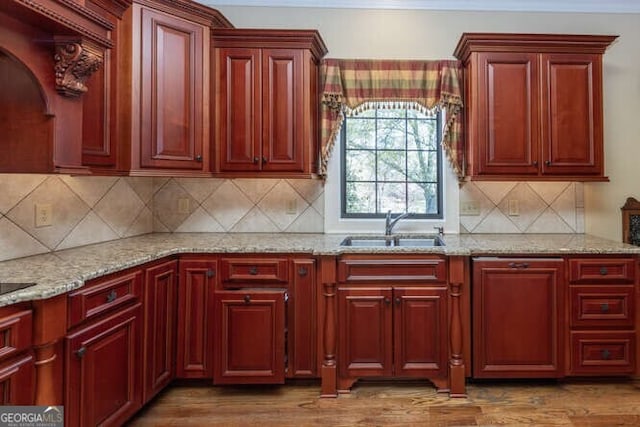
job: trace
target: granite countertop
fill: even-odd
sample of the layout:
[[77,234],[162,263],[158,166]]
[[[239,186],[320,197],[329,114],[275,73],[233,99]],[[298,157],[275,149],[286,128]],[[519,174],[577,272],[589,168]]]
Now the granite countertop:
[[584,234],[455,234],[442,236],[446,246],[426,247],[346,247],[339,244],[347,236],[343,234],[234,233],[155,233],[135,237],[18,259],[0,262],[0,283],[30,282],[36,285],[24,289],[0,295],[0,307],[18,302],[49,298],[82,287],[87,280],[155,260],[170,255],[181,253],[297,253],[315,255],[339,255],[345,253],[431,253],[467,256],[483,255],[490,256],[511,254],[516,255],[583,254],[640,254],[640,248]]

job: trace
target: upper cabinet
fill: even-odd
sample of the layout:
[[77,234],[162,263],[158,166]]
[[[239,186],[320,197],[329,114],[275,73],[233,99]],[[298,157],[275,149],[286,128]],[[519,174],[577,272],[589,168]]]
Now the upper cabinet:
[[82,160],[96,173],[165,176],[209,176],[211,172],[210,142],[210,31],[216,27],[231,27],[230,23],[216,11],[190,1],[148,0],[135,0],[130,8],[122,11],[104,8],[103,0],[88,0],[97,11],[114,23],[116,44],[109,57],[110,67],[92,80],[94,115],[103,118],[99,123],[109,123],[102,129],[86,125]]
[[[81,148],[83,137],[83,124],[90,118],[84,117],[86,104],[87,80],[96,73],[104,73],[104,61],[114,43],[112,36],[113,24],[86,6],[84,1],[38,0],[2,0],[0,4],[0,115],[0,172],[66,173],[83,174],[89,171],[82,165]],[[113,5],[116,0],[101,0],[106,4]],[[119,5],[126,5],[127,0],[117,0]],[[93,124],[98,119],[91,118]]]
[[319,61],[326,53],[326,48],[317,31],[303,30],[216,29],[212,32],[215,55],[215,160],[214,171],[232,176],[310,176],[317,170],[319,128],[318,67]]
[[605,181],[603,156],[602,69],[602,54],[618,36],[511,34],[463,33],[454,55],[465,63],[465,114],[467,153],[467,174],[473,179],[492,179]]

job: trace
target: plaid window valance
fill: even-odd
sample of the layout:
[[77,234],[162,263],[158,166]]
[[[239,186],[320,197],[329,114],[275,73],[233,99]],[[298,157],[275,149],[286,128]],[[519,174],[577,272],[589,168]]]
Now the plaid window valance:
[[459,61],[451,60],[431,61],[359,60],[326,59],[322,61],[320,74],[322,103],[321,108],[321,147],[320,174],[325,176],[328,161],[344,118],[344,113],[364,108],[375,103],[383,102],[388,103],[393,107],[398,106],[422,109],[440,108],[446,111],[446,123],[443,134],[443,147],[456,173],[460,179],[464,176],[463,163],[463,145],[461,127],[459,114],[462,106],[462,67]]

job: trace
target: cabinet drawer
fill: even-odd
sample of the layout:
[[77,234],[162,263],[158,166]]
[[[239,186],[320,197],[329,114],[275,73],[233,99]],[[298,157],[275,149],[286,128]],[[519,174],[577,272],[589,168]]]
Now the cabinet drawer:
[[4,360],[12,355],[22,351],[30,347],[32,340],[32,314],[31,310],[17,310],[0,318],[0,361]]
[[635,303],[634,302],[634,286],[608,286],[604,287],[584,286],[571,286],[570,291],[571,317],[571,327],[622,327],[633,328],[634,324]]
[[635,333],[631,332],[571,332],[571,375],[622,375],[634,373],[635,364]]
[[421,282],[442,283],[446,282],[446,261],[443,259],[345,259],[338,262],[338,281],[346,283],[392,281],[414,281]]
[[634,283],[635,277],[635,260],[628,258],[601,258],[597,259],[569,259],[569,277],[570,283]]
[[141,279],[142,275],[142,271],[136,271],[106,279],[99,279],[85,287],[69,294],[68,300],[69,304],[68,319],[68,326],[71,327],[81,322],[98,316],[104,313],[123,306],[136,300],[140,297],[142,283]]
[[222,284],[237,286],[242,283],[251,284],[257,284],[288,283],[288,260],[285,258],[244,258],[233,259],[227,258],[220,261],[220,271]]

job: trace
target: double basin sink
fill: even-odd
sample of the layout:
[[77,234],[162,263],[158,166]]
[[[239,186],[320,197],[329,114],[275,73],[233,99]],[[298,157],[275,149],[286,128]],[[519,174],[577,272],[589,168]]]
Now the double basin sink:
[[439,236],[431,235],[404,235],[386,236],[382,235],[378,236],[372,235],[374,236],[348,236],[341,242],[340,246],[361,247],[427,247],[446,246]]

